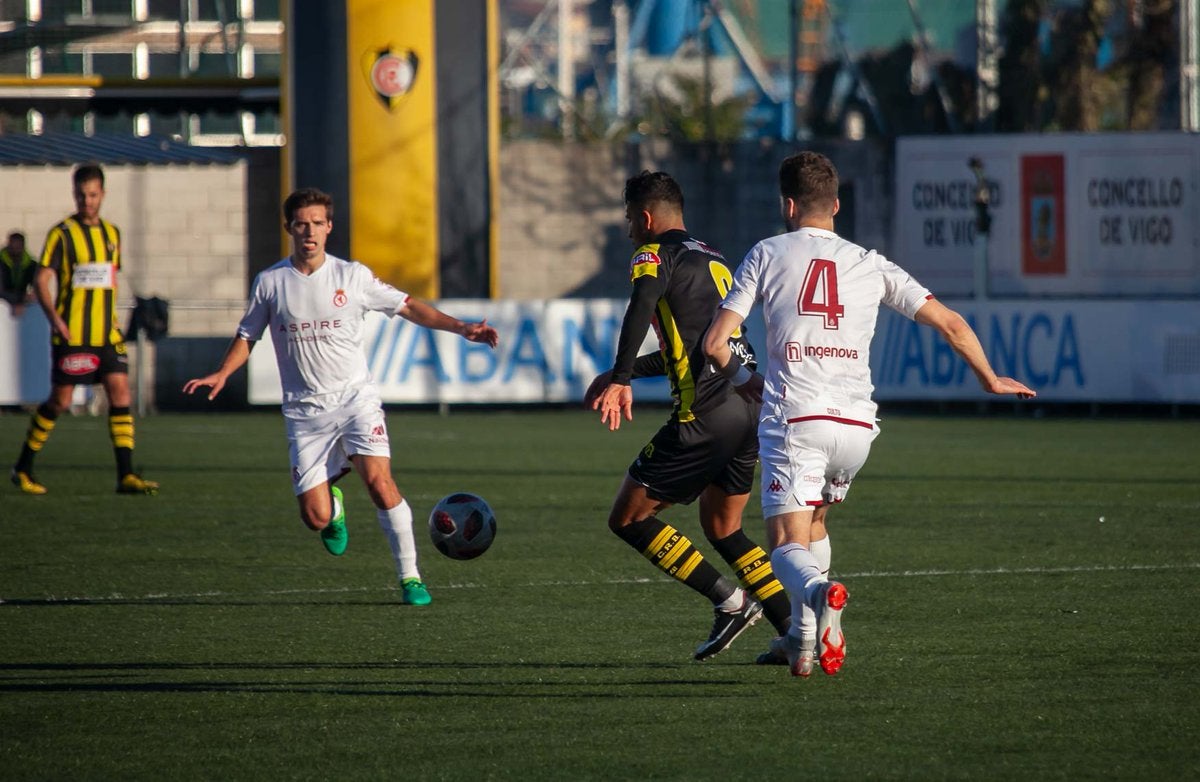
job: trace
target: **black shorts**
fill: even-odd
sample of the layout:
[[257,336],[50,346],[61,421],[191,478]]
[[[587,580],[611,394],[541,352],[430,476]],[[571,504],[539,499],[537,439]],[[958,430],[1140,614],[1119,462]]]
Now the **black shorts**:
[[677,504],[690,504],[711,484],[730,495],[749,494],[752,488],[758,452],[757,435],[759,405],[746,402],[735,394],[731,394],[720,405],[684,424],[671,420],[663,426],[643,449],[629,469],[629,476],[646,487],[649,498]]
[[99,347],[56,345],[52,345],[52,373],[51,380],[54,385],[82,385],[100,382],[100,378],[105,375],[115,373],[128,374],[128,357],[124,343]]

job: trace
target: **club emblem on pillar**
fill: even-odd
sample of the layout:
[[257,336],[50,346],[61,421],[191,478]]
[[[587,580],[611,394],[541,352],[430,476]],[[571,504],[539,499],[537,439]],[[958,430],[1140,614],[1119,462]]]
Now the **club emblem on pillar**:
[[410,90],[416,79],[418,68],[418,59],[415,53],[410,50],[396,50],[389,47],[368,53],[363,58],[367,77],[373,91],[386,108],[393,109]]

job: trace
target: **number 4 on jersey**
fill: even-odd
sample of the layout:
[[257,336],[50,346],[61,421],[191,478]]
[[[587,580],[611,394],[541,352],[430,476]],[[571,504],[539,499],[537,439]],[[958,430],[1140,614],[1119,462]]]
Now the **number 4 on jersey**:
[[835,330],[839,328],[839,321],[844,315],[844,309],[839,300],[836,264],[832,261],[823,259],[812,259],[806,272],[798,304],[799,315],[806,315],[823,317],[825,330]]

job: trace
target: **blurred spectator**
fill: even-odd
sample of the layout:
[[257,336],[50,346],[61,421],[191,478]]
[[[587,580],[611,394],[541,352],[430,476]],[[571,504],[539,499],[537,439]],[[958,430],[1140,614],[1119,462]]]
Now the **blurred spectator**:
[[32,301],[32,287],[38,263],[25,249],[25,235],[14,231],[8,235],[6,246],[0,250],[0,298],[8,302],[14,316],[21,316],[26,304]]

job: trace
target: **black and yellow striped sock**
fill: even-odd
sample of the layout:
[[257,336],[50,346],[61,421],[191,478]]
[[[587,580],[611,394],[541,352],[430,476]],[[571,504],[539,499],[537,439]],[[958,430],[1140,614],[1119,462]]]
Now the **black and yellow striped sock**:
[[736,589],[718,570],[705,560],[689,539],[673,527],[662,522],[653,515],[645,519],[633,522],[617,531],[618,536],[641,553],[662,571],[703,595],[715,604],[722,602],[735,593]]
[[129,407],[114,407],[110,409],[108,419],[110,435],[116,459],[118,479],[133,472],[132,465],[132,454],[134,446],[134,428],[133,417]]
[[43,404],[37,408],[31,418],[21,452],[15,467],[17,471],[28,473],[32,470],[34,457],[44,446],[55,426],[58,413],[47,404]]
[[723,539],[709,541],[725,561],[734,568],[739,582],[763,607],[764,612],[778,634],[782,635],[787,632],[790,626],[791,607],[789,598],[783,586],[774,575],[769,556],[763,549],[748,538],[741,529]]

